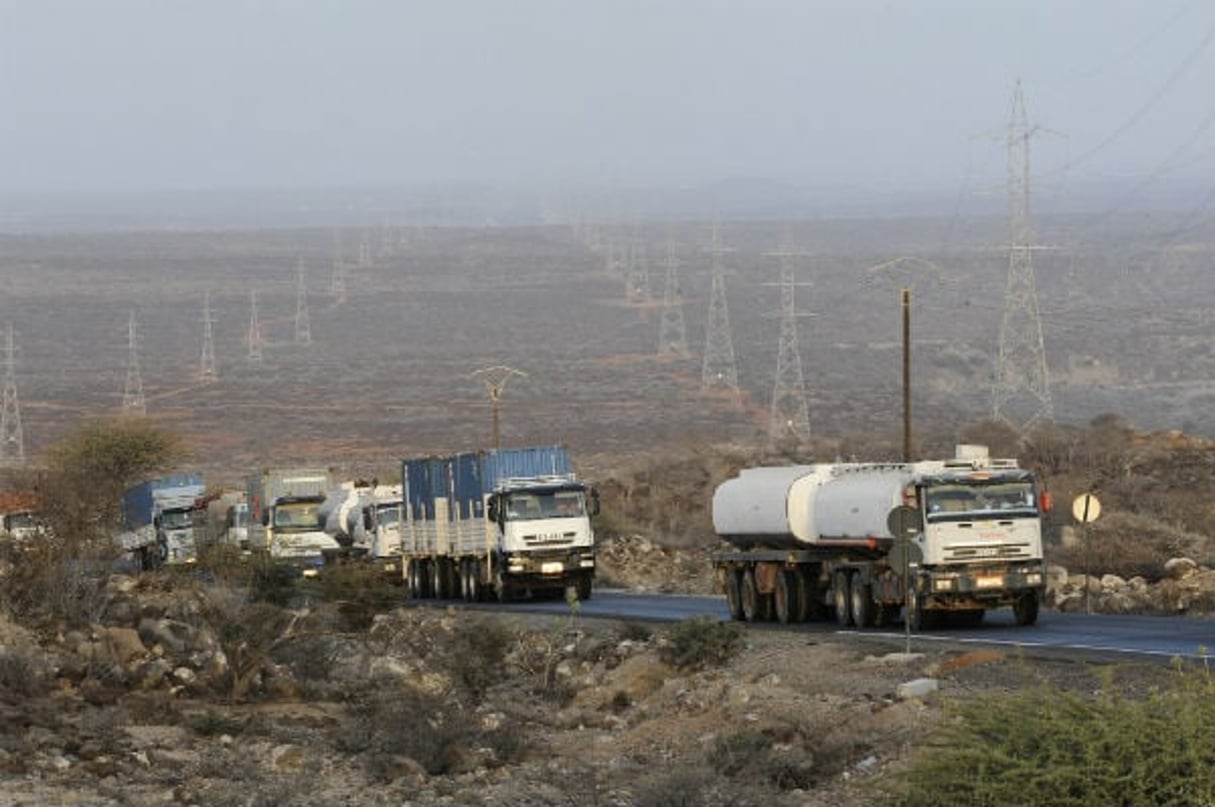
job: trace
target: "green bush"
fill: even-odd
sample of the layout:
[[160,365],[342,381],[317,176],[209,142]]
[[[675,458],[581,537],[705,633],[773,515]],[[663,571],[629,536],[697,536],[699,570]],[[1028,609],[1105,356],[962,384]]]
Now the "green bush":
[[1111,805],[1187,805],[1215,804],[1215,743],[1211,743],[1211,727],[1215,722],[1215,681],[1207,670],[1197,673],[1180,671],[1166,686],[1135,699],[1110,686],[1094,697],[1044,686],[954,704],[952,717],[886,795],[892,807],[928,807],[941,804],[963,804],[978,807],[1104,807]]
[[723,665],[737,655],[744,646],[744,633],[741,623],[723,622],[707,616],[698,616],[678,623],[669,630],[666,641],[660,648],[660,657],[667,663],[681,670],[694,670]]

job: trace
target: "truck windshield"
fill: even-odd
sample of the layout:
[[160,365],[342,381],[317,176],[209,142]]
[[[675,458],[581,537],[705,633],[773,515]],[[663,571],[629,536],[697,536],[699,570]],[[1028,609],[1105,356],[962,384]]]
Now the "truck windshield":
[[507,498],[507,520],[525,520],[555,518],[575,518],[585,516],[585,496],[582,490],[557,490],[544,492],[512,493]]
[[164,529],[177,530],[184,529],[192,526],[192,514],[190,510],[170,510],[162,513],[161,518]]
[[930,487],[925,492],[929,521],[952,520],[1014,516],[1032,516],[1037,514],[1037,509],[1033,484],[1026,481],[978,484],[946,484]]
[[377,507],[376,516],[379,526],[395,526],[398,522],[399,512],[398,505],[384,505]]
[[320,508],[320,502],[290,502],[275,506],[274,527],[290,531],[317,530],[322,529],[319,512]]

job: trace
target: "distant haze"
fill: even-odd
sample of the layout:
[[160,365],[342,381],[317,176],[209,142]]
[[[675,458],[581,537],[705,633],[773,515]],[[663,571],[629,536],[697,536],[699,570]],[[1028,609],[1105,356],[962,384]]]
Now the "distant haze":
[[1006,126],[1014,82],[1021,79],[1032,120],[1065,136],[1036,139],[1035,164],[1045,183],[1114,186],[1145,198],[1172,184],[1199,186],[1215,180],[1215,4],[1198,0],[903,0],[596,0],[198,0],[0,0],[0,193],[385,187],[477,183],[527,190],[573,186],[678,188],[746,178],[808,188],[949,195],[960,186],[998,188],[1005,175],[1005,147],[985,135]]

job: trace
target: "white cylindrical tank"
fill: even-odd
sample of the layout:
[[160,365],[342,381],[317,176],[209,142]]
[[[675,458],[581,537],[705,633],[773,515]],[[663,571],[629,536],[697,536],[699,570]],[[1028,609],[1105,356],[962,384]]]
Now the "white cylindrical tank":
[[716,490],[713,500],[713,517],[715,532],[726,541],[744,548],[759,546],[787,548],[842,541],[862,541],[871,538],[892,538],[886,525],[890,511],[904,502],[904,492],[913,480],[913,471],[904,465],[837,464],[833,465],[791,466],[745,469],[735,478],[722,483]]

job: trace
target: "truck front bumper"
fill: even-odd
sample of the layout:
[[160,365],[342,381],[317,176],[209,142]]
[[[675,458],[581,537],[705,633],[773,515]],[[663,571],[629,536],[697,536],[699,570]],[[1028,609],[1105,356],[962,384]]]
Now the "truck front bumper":
[[530,553],[507,553],[503,558],[503,570],[512,579],[532,583],[542,583],[555,584],[583,574],[593,574],[595,566],[594,550],[586,546],[566,550]]
[[1042,564],[1031,563],[997,567],[974,567],[922,570],[918,582],[919,591],[939,603],[961,608],[970,606],[987,607],[1012,604],[1028,592],[1044,590],[1045,584],[1045,570]]

